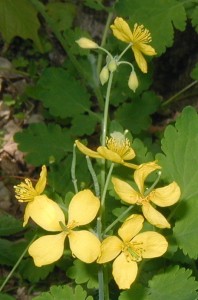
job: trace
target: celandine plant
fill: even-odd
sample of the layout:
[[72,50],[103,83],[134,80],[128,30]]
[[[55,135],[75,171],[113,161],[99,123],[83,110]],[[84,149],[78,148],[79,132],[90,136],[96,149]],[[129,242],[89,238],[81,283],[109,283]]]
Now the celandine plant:
[[[114,73],[119,71],[119,66],[125,64],[131,67],[128,83],[129,87],[134,93],[139,84],[134,66],[129,62],[121,59],[128,49],[132,49],[137,65],[143,73],[147,73],[147,63],[143,55],[152,56],[156,54],[155,50],[149,45],[151,38],[150,32],[141,25],[135,24],[132,31],[126,21],[121,18],[116,18],[111,28],[115,37],[128,45],[120,55],[112,56],[112,54],[93,41],[83,37],[76,41],[81,48],[100,50],[106,53],[106,64],[102,69],[99,76],[102,85],[107,84],[101,139],[96,150],[90,149],[77,139],[74,146],[72,169],[72,178],[74,185],[75,194],[70,201],[66,215],[59,205],[44,193],[47,179],[47,171],[44,165],[38,181],[34,188],[29,178],[15,187],[16,197],[20,202],[27,202],[24,217],[24,227],[28,222],[30,218],[47,233],[34,240],[29,247],[28,251],[36,266],[40,267],[56,262],[63,256],[65,249],[70,249],[71,256],[89,265],[93,263],[98,273],[98,291],[89,289],[87,293],[88,299],[106,300],[111,299],[139,299],[135,294],[119,294],[119,290],[129,289],[133,291],[133,284],[137,283],[139,278],[144,278],[144,264],[151,259],[163,256],[168,248],[168,231],[171,227],[171,220],[167,217],[167,210],[163,214],[163,209],[157,210],[156,206],[161,208],[170,206],[179,201],[181,192],[178,184],[174,181],[165,186],[159,185],[160,177],[163,170],[156,160],[138,165],[133,163],[136,154],[128,131],[110,131],[108,122],[110,97]],[[93,180],[94,191],[90,189],[78,190],[75,166],[76,156],[76,148],[86,156],[88,168]],[[113,175],[114,166],[118,164],[129,171],[132,177],[126,179]],[[117,217],[111,212],[109,200],[114,201],[113,208],[118,208],[119,212]],[[100,168],[99,174],[95,172],[91,158],[96,159]],[[159,273],[164,271],[155,266],[151,268],[150,272]],[[148,273],[149,264],[146,268]]]

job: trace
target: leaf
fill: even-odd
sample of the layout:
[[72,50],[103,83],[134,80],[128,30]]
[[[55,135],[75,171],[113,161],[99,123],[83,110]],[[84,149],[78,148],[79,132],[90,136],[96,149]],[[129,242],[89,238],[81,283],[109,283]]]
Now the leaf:
[[159,98],[152,92],[144,92],[141,98],[137,98],[131,103],[125,103],[121,106],[118,109],[116,113],[116,120],[125,128],[130,130],[133,134],[137,134],[141,132],[142,130],[146,130],[149,126],[151,123],[151,119],[150,115],[154,113],[157,109],[159,105]]
[[164,177],[170,181],[175,180],[179,185],[181,189],[182,194],[181,198],[187,200],[193,196],[198,195],[198,190],[197,186],[198,182],[198,154],[198,117],[197,113],[194,108],[190,107],[186,107],[176,121],[175,126],[169,125],[166,129],[164,133],[164,137],[161,142],[164,154],[158,154],[157,159],[159,163],[162,167],[162,173]]
[[96,264],[86,264],[79,260],[75,260],[72,267],[69,268],[67,272],[67,276],[72,279],[74,279],[77,284],[87,283],[87,286],[89,289],[98,288],[98,268]]
[[180,206],[177,208],[176,213],[177,220],[175,224],[175,227],[173,228],[174,236],[180,249],[182,249],[185,255],[187,254],[192,258],[197,259],[198,257],[198,245],[197,241],[198,231],[198,217],[197,219],[198,211],[198,195],[189,199],[185,202],[181,202]]
[[183,268],[180,269],[178,265],[167,269],[162,273],[154,276],[152,280],[149,282],[148,297],[146,297],[146,300],[157,300],[155,299],[165,300],[169,299],[174,300],[196,300],[198,295],[196,291],[198,287],[198,283],[195,280],[191,275],[192,271],[191,270],[187,270]]
[[33,298],[35,300],[67,300],[65,299],[72,300],[93,300],[93,297],[89,296],[87,298],[87,294],[85,290],[79,285],[76,286],[74,291],[70,286],[64,285],[62,286],[53,286],[51,287],[49,292],[42,293],[41,295]]
[[198,62],[193,69],[190,74],[191,78],[195,79],[193,80],[198,80]]
[[4,265],[13,266],[16,262],[26,247],[27,246],[24,242],[16,243],[11,242],[5,239],[0,239],[0,264]]
[[31,3],[27,0],[0,0],[0,9],[1,13],[0,24],[0,30],[4,40],[9,44],[14,37],[18,36],[24,39],[29,39],[33,40],[38,49],[42,52],[42,46],[38,34],[38,30],[40,26],[39,21],[37,17],[37,12]]
[[198,34],[198,6],[197,6],[193,9],[191,17],[192,21],[191,19],[192,24],[193,28],[194,26],[196,31]]
[[0,236],[8,236],[19,232],[25,229],[23,227],[22,225],[22,222],[18,220],[12,216],[8,214],[4,213],[0,213]]
[[72,117],[85,112],[89,111],[90,107],[89,95],[83,86],[65,70],[61,68],[47,68],[43,73],[37,83],[36,87],[30,92],[30,96],[43,102],[44,106],[49,109],[51,114],[54,116],[63,118]]
[[73,143],[69,135],[68,130],[59,128],[60,126],[52,124],[46,125],[42,123],[38,123],[36,124],[32,124],[26,129],[21,132],[17,133],[14,138],[17,143],[19,143],[19,149],[22,151],[27,153],[26,158],[25,158],[27,162],[36,166],[39,166],[43,164],[49,164],[49,162],[54,162],[54,161],[58,162],[66,155],[68,151],[72,151]]
[[49,274],[49,273],[53,271],[54,267],[54,264],[40,267],[36,267],[33,262],[32,258],[28,258],[20,262],[19,270],[22,275],[24,279],[26,279],[32,283],[34,283],[38,282],[42,279],[45,279]]
[[98,121],[96,117],[90,114],[79,114],[81,115],[77,115],[73,118],[72,123],[71,132],[72,130],[73,135],[77,136],[90,135],[93,133],[94,133],[97,122]]
[[130,300],[134,299],[139,300],[145,300],[145,298],[147,290],[145,287],[139,284],[133,284],[130,289],[130,290],[122,292],[121,292],[119,297],[118,300]]
[[174,37],[174,27],[179,30],[184,31],[186,26],[186,13],[182,3],[180,3],[176,0],[153,0],[151,5],[151,0],[138,1],[140,0],[119,0],[115,8],[118,16],[130,17],[130,24],[132,29],[135,23],[142,24],[150,30],[152,38],[152,45],[156,50],[158,54],[165,52],[166,48],[172,46]]
[[0,299],[3,300],[14,300],[17,299],[7,294],[3,293],[0,292]]
[[46,5],[46,9],[50,17],[53,18],[53,19],[56,24],[56,26],[57,30],[62,31],[63,31],[71,27],[72,23],[76,13],[76,6],[70,3],[52,2],[53,3],[49,3]]

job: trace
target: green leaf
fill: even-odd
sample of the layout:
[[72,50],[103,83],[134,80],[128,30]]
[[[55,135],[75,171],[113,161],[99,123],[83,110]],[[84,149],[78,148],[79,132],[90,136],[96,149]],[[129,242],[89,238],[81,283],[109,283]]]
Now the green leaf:
[[9,44],[14,37],[18,36],[24,39],[29,39],[33,40],[38,49],[42,51],[41,43],[37,32],[40,26],[37,16],[37,12],[29,0],[0,0],[0,9],[1,13],[0,24],[0,29],[3,39]]
[[82,84],[74,78],[65,70],[61,68],[49,68],[44,71],[36,85],[32,90],[30,94],[33,98],[38,99],[43,102],[44,106],[49,109],[51,114],[54,116],[64,118],[71,117],[88,112],[90,108],[90,104],[89,95]]
[[49,2],[46,6],[46,9],[51,18],[53,18],[53,19],[56,24],[56,26],[57,30],[62,31],[63,31],[71,27],[72,23],[76,13],[76,6],[70,3],[54,2],[50,3]]
[[165,52],[166,48],[172,46],[174,37],[174,27],[182,31],[185,29],[186,23],[186,13],[182,3],[180,3],[176,0],[153,0],[151,5],[151,0],[138,1],[140,0],[119,0],[115,8],[118,16],[130,17],[130,24],[132,29],[134,24],[135,23],[142,24],[150,30],[152,38],[152,44],[156,50],[158,54]]
[[198,80],[198,62],[193,69],[190,74],[191,78],[195,79],[193,80]]
[[165,300],[169,299],[174,300],[196,300],[198,295],[196,291],[198,288],[198,284],[195,280],[191,275],[192,271],[190,270],[186,270],[183,268],[180,269],[178,265],[167,269],[162,273],[154,276],[152,280],[149,283],[148,297],[146,297],[146,300],[157,300],[155,299]]
[[87,286],[89,289],[96,288],[97,290],[98,286],[98,268],[96,264],[86,264],[79,260],[75,260],[72,267],[69,268],[67,272],[67,276],[72,279],[74,279],[77,284],[87,283]]
[[198,217],[197,219],[198,211],[198,195],[189,199],[185,202],[181,202],[180,206],[177,208],[176,213],[177,220],[173,229],[174,235],[176,239],[178,245],[183,251],[185,255],[187,254],[192,258],[197,259],[198,257],[198,245],[197,241],[198,231]]
[[198,190],[197,186],[198,180],[198,154],[198,117],[197,113],[194,108],[190,107],[186,107],[176,121],[175,126],[169,125],[166,129],[164,133],[164,137],[162,140],[162,149],[165,154],[158,154],[157,159],[159,163],[162,167],[163,175],[166,178],[170,181],[175,180],[179,185],[181,189],[182,193],[181,198],[186,200],[193,196],[198,195]]
[[38,123],[36,124],[32,124],[26,129],[21,132],[18,132],[14,137],[16,142],[19,143],[19,149],[22,151],[27,153],[26,157],[26,161],[36,166],[39,166],[43,164],[48,164],[53,161],[58,162],[66,155],[68,151],[72,151],[73,143],[69,135],[68,130],[59,128],[60,126],[52,124],[46,125],[42,123]]
[[146,130],[149,126],[151,123],[151,119],[150,115],[154,113],[157,109],[159,105],[159,98],[152,92],[145,92],[142,96],[141,98],[137,98],[132,101],[132,103],[125,103],[121,106],[118,109],[116,113],[116,120],[125,128],[130,130],[133,134],[137,134],[141,132],[142,130]]
[[122,292],[121,292],[119,297],[118,300],[130,300],[134,299],[139,300],[145,300],[145,298],[147,290],[145,287],[139,284],[133,284],[130,289],[130,290]]
[[54,264],[40,267],[36,267],[31,257],[26,259],[20,262],[19,269],[20,273],[22,274],[23,278],[33,283],[39,282],[41,279],[45,279],[48,275],[49,273],[53,271],[54,267]]
[[13,266],[16,262],[26,247],[27,246],[24,242],[16,243],[11,242],[5,239],[0,239],[0,264],[4,265]]
[[93,300],[93,297],[89,296],[87,298],[87,294],[85,290],[79,285],[78,284],[75,288],[75,290],[70,287],[66,285],[62,286],[53,286],[51,287],[49,292],[42,293],[40,296],[32,298],[35,300],[67,300],[65,299],[72,300]]
[[98,121],[96,117],[94,115],[90,114],[79,114],[81,115],[76,115],[72,120],[72,126],[71,128],[73,135],[77,136],[90,135],[93,133],[94,133],[96,125]]
[[0,299],[3,300],[14,300],[17,299],[7,294],[3,293],[0,292]]
[[193,9],[191,17],[192,20],[191,20],[193,27],[195,27],[196,32],[198,33],[198,6],[197,6]]
[[0,236],[8,236],[19,232],[25,229],[23,227],[21,221],[8,214],[4,213],[0,213]]

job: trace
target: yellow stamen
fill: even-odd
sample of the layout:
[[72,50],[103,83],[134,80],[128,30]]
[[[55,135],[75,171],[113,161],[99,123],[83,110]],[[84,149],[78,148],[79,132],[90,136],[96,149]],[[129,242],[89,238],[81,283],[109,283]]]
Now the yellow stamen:
[[26,178],[25,181],[25,183],[23,182],[16,186],[14,186],[15,191],[16,195],[16,199],[17,198],[19,202],[29,202],[33,200],[34,198],[34,197],[38,196],[38,194],[34,188],[31,181],[30,180]]

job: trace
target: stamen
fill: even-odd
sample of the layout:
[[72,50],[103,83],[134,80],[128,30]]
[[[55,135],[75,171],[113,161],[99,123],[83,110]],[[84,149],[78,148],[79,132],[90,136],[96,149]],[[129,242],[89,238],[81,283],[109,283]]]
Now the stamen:
[[16,186],[14,186],[15,191],[16,195],[16,199],[17,198],[19,202],[28,202],[33,200],[38,194],[34,188],[31,181],[30,180],[26,178],[25,181]]

